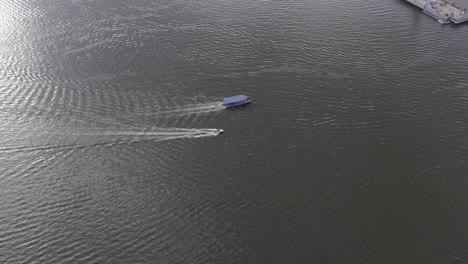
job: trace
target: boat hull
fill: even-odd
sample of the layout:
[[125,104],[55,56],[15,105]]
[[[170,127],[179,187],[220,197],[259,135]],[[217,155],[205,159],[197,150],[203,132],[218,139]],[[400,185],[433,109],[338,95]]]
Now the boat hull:
[[223,104],[225,108],[234,108],[249,104],[251,103],[251,100],[249,99],[244,101],[238,102],[237,102],[229,104]]

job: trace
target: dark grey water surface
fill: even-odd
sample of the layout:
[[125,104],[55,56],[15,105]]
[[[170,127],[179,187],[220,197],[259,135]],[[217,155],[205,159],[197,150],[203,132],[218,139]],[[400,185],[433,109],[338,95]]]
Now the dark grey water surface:
[[[40,0],[1,0],[0,5],[0,118],[0,263],[406,263],[468,263],[468,63],[468,25],[443,26],[403,1],[208,0],[72,1]],[[224,110],[220,104],[222,96],[248,93],[255,101],[250,106],[232,111]],[[213,128],[225,128],[225,135],[214,137]]]

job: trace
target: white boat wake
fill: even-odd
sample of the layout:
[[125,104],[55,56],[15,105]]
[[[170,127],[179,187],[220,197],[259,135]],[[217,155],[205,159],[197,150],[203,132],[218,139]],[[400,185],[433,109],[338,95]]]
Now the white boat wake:
[[225,109],[223,103],[219,102],[215,102],[211,103],[208,103],[192,105],[186,106],[182,108],[178,108],[158,111],[153,112],[141,113],[135,113],[127,115],[123,115],[120,117],[137,116],[141,116],[164,115],[183,115],[200,114],[218,111]]
[[0,152],[32,151],[47,150],[68,150],[84,148],[103,145],[117,145],[134,143],[144,141],[155,141],[155,142],[179,139],[199,138],[216,136],[223,132],[221,129],[203,129],[163,128],[155,128],[149,131],[124,130],[102,131],[82,130],[56,132],[56,133],[45,132],[36,134],[37,137],[48,137],[48,139],[44,141],[63,142],[62,144],[47,144],[40,146],[13,146],[0,148]]
[[[67,121],[46,123],[40,122],[32,126],[27,125],[17,126],[8,126],[8,132],[20,136],[15,139],[8,142],[0,142],[0,152],[63,149],[85,148],[100,145],[106,145],[125,144],[143,141],[162,141],[178,139],[198,138],[216,136],[223,132],[222,130],[213,128],[167,128],[155,127],[141,124],[136,117],[140,116],[163,115],[186,115],[207,113],[221,110],[225,107],[219,102],[208,103],[191,105],[179,108],[161,111],[144,113],[137,113],[130,115],[120,115],[113,118],[101,116],[101,117],[83,114],[77,118],[69,117]],[[20,142],[25,145],[19,146],[14,144],[14,142]]]
[[120,136],[129,137],[139,137],[162,138],[162,139],[169,138],[191,138],[204,137],[215,136],[219,135],[222,130],[213,128],[201,129],[192,128],[194,129],[173,128],[156,128],[153,130],[108,130],[104,131],[94,130],[88,130],[90,129],[82,130],[76,129],[73,131],[57,133],[46,132],[40,134],[45,135],[70,136],[75,137],[116,137]]

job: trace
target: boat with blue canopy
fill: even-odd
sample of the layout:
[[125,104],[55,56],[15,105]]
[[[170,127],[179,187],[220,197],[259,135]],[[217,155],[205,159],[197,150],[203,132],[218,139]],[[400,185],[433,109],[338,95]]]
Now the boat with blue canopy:
[[240,106],[245,105],[251,103],[251,100],[249,96],[245,95],[235,95],[237,96],[225,97],[223,100],[223,105],[227,108],[231,108]]

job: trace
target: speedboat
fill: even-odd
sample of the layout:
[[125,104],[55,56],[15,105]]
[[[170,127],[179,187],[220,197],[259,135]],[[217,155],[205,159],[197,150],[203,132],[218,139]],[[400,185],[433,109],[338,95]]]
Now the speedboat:
[[217,129],[213,132],[217,135],[215,136],[219,135],[225,131],[222,129]]
[[240,106],[245,105],[250,103],[251,101],[250,97],[246,95],[235,95],[237,96],[225,97],[223,100],[223,104],[225,107],[226,108],[231,108]]

